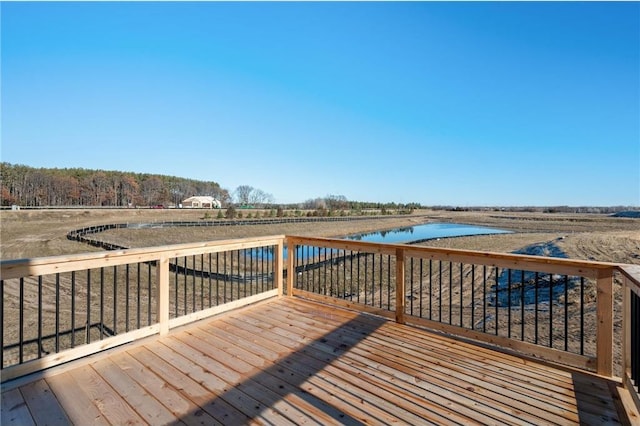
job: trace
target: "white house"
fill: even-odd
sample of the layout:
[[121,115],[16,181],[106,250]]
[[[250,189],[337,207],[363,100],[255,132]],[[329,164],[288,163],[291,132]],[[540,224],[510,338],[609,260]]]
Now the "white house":
[[201,208],[218,209],[222,207],[220,201],[211,196],[192,196],[182,201],[182,206],[185,208]]

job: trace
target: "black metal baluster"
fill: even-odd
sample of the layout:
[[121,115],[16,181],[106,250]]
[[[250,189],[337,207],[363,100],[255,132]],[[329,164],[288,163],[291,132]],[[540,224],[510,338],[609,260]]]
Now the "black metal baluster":
[[[309,278],[307,275],[307,271],[306,264],[309,260],[309,250],[306,248],[309,246],[296,246],[296,267],[289,273],[296,274],[297,280],[297,284],[296,288],[303,290],[309,291]],[[298,275],[297,271],[300,271],[300,275]],[[307,255],[305,258],[305,251]]]
[[261,247],[256,249],[257,254],[256,261],[257,263],[255,268],[256,270],[256,277],[255,282],[256,292],[261,291],[259,292],[264,292],[264,282],[263,267],[265,260],[269,255],[267,247]]
[[438,317],[438,321],[442,323],[442,262],[440,259],[439,264],[439,290]]
[[[55,353],[59,353],[60,325],[60,274],[56,272],[56,282],[55,286],[56,288],[55,293],[56,291],[55,302]],[[0,319],[2,316],[0,313]],[[0,343],[0,349],[2,346]]]
[[228,252],[224,252],[223,263],[224,274],[223,289],[223,303],[227,303],[227,282],[229,274],[227,272],[227,256]]
[[433,273],[433,264],[432,259],[429,259],[429,319],[432,320],[432,313],[433,293],[432,289]]
[[350,300],[354,299],[353,298],[354,291],[353,290],[354,279],[353,274],[353,258],[354,260],[353,250],[350,250],[349,260],[350,270]]
[[348,293],[349,297],[350,300],[351,296],[351,290],[350,288],[348,292],[346,287],[347,279],[346,270],[347,258],[346,249],[342,251],[342,267],[343,265],[342,272],[342,280],[339,282],[342,282],[343,286],[343,293],[341,297],[346,299]]
[[19,283],[19,362],[21,365],[24,361],[24,278],[21,277]]
[[[148,320],[147,325],[151,325],[152,321],[152,302],[151,304],[152,298],[152,264],[151,262],[147,264],[148,275],[147,304]],[[157,269],[159,262],[155,261],[157,262],[153,262]]]
[[[415,258],[411,257],[410,262],[410,292],[411,296],[410,299],[410,314],[414,316],[413,299],[413,294],[414,278],[413,274],[414,270],[414,259]],[[404,298],[407,295],[403,295]]]
[[553,346],[553,275],[549,273],[549,347],[552,348]]
[[499,324],[498,320],[499,310],[499,268],[495,267],[495,285],[496,289],[495,300],[495,335],[499,335]]
[[113,304],[114,302],[113,311],[113,334],[116,335],[117,333],[117,307],[118,303],[117,298],[117,266],[114,265],[113,270]]
[[212,271],[211,267],[212,261],[212,254],[210,251],[208,254],[208,307],[211,308],[212,306]]
[[525,303],[524,305],[525,294],[524,290],[525,284],[525,275],[524,270],[521,270],[520,289],[521,311],[521,341],[525,341]]
[[423,260],[425,260],[421,258],[420,261],[420,269],[419,267],[420,275],[420,279],[419,290],[420,294],[419,303],[419,317],[422,318],[423,316],[423,286],[424,282],[423,277]]
[[216,252],[216,286],[215,284],[216,290],[216,305],[217,307],[220,303],[219,286],[219,276],[220,278],[219,271],[219,252]]
[[568,276],[564,274],[564,350],[567,351],[568,349],[568,305],[569,307],[568,300]]
[[487,281],[487,274],[486,265],[483,265],[483,333],[486,333],[487,313],[487,287],[486,289]]
[[199,269],[200,273],[200,291],[201,289],[200,296],[200,302],[201,300],[200,310],[204,310],[204,253],[201,253],[200,258],[200,265]]
[[580,282],[580,354],[584,356],[584,340],[585,336],[584,331],[584,277],[581,277]]
[[388,266],[387,271],[387,309],[390,310],[391,308],[391,255],[387,255],[387,262]]
[[535,301],[534,310],[534,328],[535,326],[534,335],[534,343],[538,345],[539,339],[539,328],[538,324],[539,308],[539,297],[538,293],[539,277],[539,273],[535,271],[534,290],[534,297]]
[[100,335],[99,340],[103,340],[104,334],[104,267],[100,267],[100,301],[99,316],[100,320],[99,329]]
[[186,315],[188,312],[187,304],[188,296],[187,291],[188,269],[187,260],[187,256],[184,256],[184,271],[183,275],[184,279],[183,278],[184,283],[183,290],[183,315]]
[[136,317],[137,325],[137,329],[141,329],[141,265],[139,262],[137,265],[137,305],[136,309],[137,319]]
[[236,261],[237,269],[237,278],[238,276],[237,283],[237,299],[235,300],[239,300],[241,298],[240,293],[241,285],[241,281],[240,276],[241,278],[240,267],[241,267],[240,262],[240,250],[236,250],[237,262]]
[[197,311],[196,304],[196,271],[197,267],[196,262],[196,256],[192,254],[192,260],[191,258],[192,264],[192,296],[192,311],[190,312],[195,312]]
[[301,259],[301,263],[305,266],[303,269],[304,270],[302,280],[302,284],[301,284],[306,291],[313,291],[313,281],[309,279],[309,274],[306,267],[312,264],[312,259],[310,256],[309,251],[310,247],[308,245],[303,247],[303,253],[306,252],[306,256]]
[[91,310],[91,295],[90,297],[91,291],[91,272],[90,268],[87,272],[87,295],[86,318],[86,337],[85,341],[87,344],[90,343],[90,334],[91,314],[90,316]]
[[[375,306],[375,254],[371,253],[367,253],[366,256],[366,263],[365,263],[367,270],[365,273],[365,277],[367,281],[368,289],[371,291],[370,296],[370,303],[369,301],[370,306]],[[370,281],[368,280],[371,275],[372,280]],[[371,260],[369,263],[369,258]]]
[[364,274],[365,278],[364,283],[364,304],[367,305],[367,300],[368,292],[367,288],[368,280],[368,253],[365,253],[364,260]]
[[129,275],[130,265],[126,263],[125,270],[125,283],[126,287],[125,288],[125,332],[129,332],[130,310],[130,284]]
[[38,354],[37,359],[41,358],[42,354],[42,324],[43,320],[42,311],[42,276],[38,276],[38,321],[37,334],[38,350]]
[[330,293],[332,297],[337,297],[339,288],[337,278],[337,269],[334,274],[334,266],[336,261],[333,256],[337,254],[337,249],[330,248],[330,261],[329,265],[330,269]]
[[511,291],[512,281],[512,271],[511,269],[507,269],[507,280],[508,288],[507,286],[508,308],[508,321],[507,330],[508,328],[507,335],[510,339],[511,337],[512,313]]
[[452,289],[453,285],[453,263],[449,261],[449,323],[451,326],[452,322],[452,311],[453,303],[452,305],[453,297],[453,293]]
[[472,264],[471,267],[471,329],[475,331],[475,264]]
[[174,290],[173,288],[174,294],[175,303],[174,306],[174,312],[175,312],[174,316],[176,319],[179,315],[179,259],[175,257],[174,262]]
[[244,275],[244,294],[246,298],[248,289],[249,295],[253,295],[253,290],[250,288],[253,286],[253,282],[251,279],[252,274],[251,269],[247,270],[247,266],[252,266],[248,265],[247,258],[247,249],[242,249],[242,255],[244,262],[242,266],[243,271]]
[[379,303],[379,307],[382,308],[383,304],[383,292],[384,294],[383,285],[383,266],[384,264],[382,254],[379,254],[379,280],[380,286],[379,299],[380,297]]
[[462,328],[463,326],[463,283],[464,279],[463,270],[463,265],[464,264],[460,263],[460,301],[459,314],[460,320],[459,324]]
[[[320,289],[319,280],[318,281],[318,291],[316,291],[316,269],[314,265],[312,264],[316,263],[316,254],[315,256],[316,247],[313,247],[311,251],[312,251],[313,258],[313,262],[311,262],[312,271],[312,291],[319,294],[320,293]],[[318,261],[320,260],[320,256],[319,249],[318,250]]]
[[[360,301],[360,252],[358,252],[357,255],[357,298],[358,304]],[[365,294],[366,296],[366,291]]]
[[274,256],[271,257],[270,268],[269,277],[271,277],[271,284],[270,289],[275,289],[275,278],[276,260],[275,256],[276,246],[272,246],[272,251],[274,252]]
[[71,274],[71,348],[75,348],[75,300],[76,296],[75,275],[75,271],[72,271]]

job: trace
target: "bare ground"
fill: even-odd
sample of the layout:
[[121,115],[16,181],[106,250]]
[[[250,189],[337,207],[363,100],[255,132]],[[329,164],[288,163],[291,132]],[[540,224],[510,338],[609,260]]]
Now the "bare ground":
[[[355,233],[397,228],[430,222],[453,222],[489,226],[514,231],[510,234],[449,238],[428,241],[420,245],[494,252],[512,252],[535,243],[555,242],[570,258],[632,264],[640,264],[640,219],[614,218],[603,215],[540,214],[495,212],[449,212],[424,210],[408,216],[375,218],[356,221],[236,226],[131,230],[113,230],[94,235],[105,241],[128,247],[144,247],[168,244],[281,234],[334,237]],[[88,226],[115,223],[142,223],[168,221],[197,221],[206,219],[202,210],[73,210],[29,211],[0,211],[0,257],[4,260],[78,253],[100,250],[85,244],[66,239],[68,231]],[[616,313],[620,312],[620,283],[616,281]],[[591,288],[585,299],[590,304],[596,297]],[[574,306],[577,294],[573,291],[569,296],[569,306]],[[615,328],[619,335],[621,320],[618,315],[615,320]],[[450,297],[458,298],[459,294],[443,294],[443,303]],[[595,336],[595,329],[589,327],[584,333]],[[592,305],[587,315],[596,315]],[[45,316],[53,315],[53,310],[46,309]],[[463,290],[463,297],[467,299],[469,291]],[[525,320],[528,327],[531,320],[527,316]],[[568,306],[562,300],[561,305]]]
[[[428,241],[424,245],[498,252],[510,252],[534,243],[561,239],[558,244],[571,258],[636,264],[640,264],[640,220],[587,214],[577,215],[561,214],[483,212],[450,212],[423,210],[407,216],[375,218],[349,222],[310,223],[134,230],[114,230],[95,235],[106,241],[130,247],[143,247],[167,244],[281,234],[308,236],[336,237],[354,233],[396,228],[430,222],[454,222],[489,226],[515,231],[511,234],[452,238]],[[88,226],[115,223],[129,223],[175,221],[199,221],[205,219],[203,210],[178,210],[126,209],[122,210],[70,210],[0,211],[0,258],[4,260],[76,253],[99,250],[85,244],[67,240],[66,235],[69,231]]]

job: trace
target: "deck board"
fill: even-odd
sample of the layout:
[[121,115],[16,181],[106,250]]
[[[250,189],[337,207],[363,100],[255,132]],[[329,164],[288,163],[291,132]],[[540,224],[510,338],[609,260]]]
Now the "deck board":
[[294,298],[279,298],[193,324],[166,336],[123,347],[70,368],[49,371],[29,383],[2,391],[2,424],[171,424],[206,425],[275,424],[281,425],[378,424],[532,424],[629,424],[619,413],[620,405],[614,384],[599,377],[528,360],[369,315]]

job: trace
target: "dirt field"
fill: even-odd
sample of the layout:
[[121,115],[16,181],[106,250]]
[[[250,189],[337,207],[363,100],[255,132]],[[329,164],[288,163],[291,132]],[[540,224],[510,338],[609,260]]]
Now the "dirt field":
[[[640,219],[614,218],[603,215],[578,215],[488,212],[449,212],[423,210],[408,216],[376,218],[361,221],[265,225],[107,231],[96,235],[106,241],[129,247],[143,247],[167,244],[280,234],[333,237],[354,233],[396,228],[430,222],[452,222],[483,225],[514,231],[514,233],[488,236],[462,237],[428,241],[424,245],[498,252],[510,252],[534,243],[557,240],[560,247],[570,258],[636,264],[640,264]],[[66,239],[68,231],[88,226],[105,224],[171,221],[202,221],[206,212],[199,210],[141,210],[84,210],[8,211],[0,212],[0,258],[4,260],[47,256],[94,251],[99,249]]]
[[[640,219],[606,217],[602,215],[522,214],[487,212],[449,212],[424,210],[408,216],[374,218],[356,221],[211,227],[175,228],[133,230],[129,229],[112,230],[93,235],[104,241],[128,247],[145,247],[179,243],[282,234],[292,235],[336,237],[353,233],[392,229],[431,222],[452,222],[489,226],[514,231],[510,234],[449,238],[428,241],[420,245],[494,252],[512,252],[535,243],[554,242],[569,258],[635,264],[640,264]],[[100,250],[86,244],[69,240],[65,237],[69,231],[89,226],[116,223],[143,223],[169,221],[205,221],[205,212],[201,210],[66,210],[44,211],[0,211],[0,252],[2,260],[80,253]],[[595,306],[595,290],[589,287],[586,299],[589,323],[594,324]],[[46,306],[43,319],[48,326],[54,313],[52,306]],[[620,282],[615,283],[616,313],[620,312]],[[25,307],[33,310],[37,299],[34,295],[26,300]],[[572,299],[578,296],[572,292],[568,305],[561,301],[559,306],[576,306]],[[12,310],[16,306],[6,306],[5,318],[13,318]],[[70,299],[68,286],[64,285],[62,299]],[[446,293],[441,295],[443,304],[455,296]],[[614,320],[618,337],[621,322],[619,316]],[[584,330],[587,336],[595,336],[595,327]],[[6,335],[7,342],[16,336]],[[467,299],[468,288],[462,294]],[[76,310],[83,312],[81,306],[76,306]],[[558,335],[563,331],[559,329],[553,335]],[[37,328],[31,320],[32,329]],[[8,296],[17,298],[17,293]],[[531,319],[526,318],[527,327]],[[621,354],[615,353],[618,360]],[[142,297],[150,302],[150,298]]]

